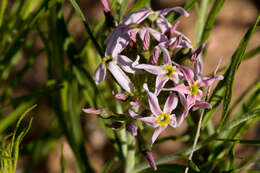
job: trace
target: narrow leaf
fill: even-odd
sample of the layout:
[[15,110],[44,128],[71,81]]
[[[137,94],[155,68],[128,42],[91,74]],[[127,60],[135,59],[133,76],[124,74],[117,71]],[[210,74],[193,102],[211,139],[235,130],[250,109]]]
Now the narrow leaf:
[[256,30],[256,28],[260,19],[260,15],[259,15],[255,23],[248,31],[244,37],[241,41],[235,53],[232,55],[230,67],[227,74],[225,74],[226,81],[226,88],[224,98],[223,109],[222,113],[222,117],[218,126],[219,131],[222,128],[226,121],[229,116],[228,111],[229,106],[231,102],[233,90],[233,85],[235,77],[235,75],[241,62],[247,47],[250,40],[252,36]]

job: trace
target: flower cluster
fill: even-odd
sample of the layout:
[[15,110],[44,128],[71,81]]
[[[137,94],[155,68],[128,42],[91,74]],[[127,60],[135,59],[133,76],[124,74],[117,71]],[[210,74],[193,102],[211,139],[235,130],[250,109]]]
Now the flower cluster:
[[[119,85],[123,90],[119,93],[113,93],[116,99],[123,101],[129,105],[126,109],[125,121],[127,130],[134,136],[138,135],[135,120],[139,120],[152,127],[156,128],[150,141],[151,146],[163,130],[165,130],[169,125],[174,128],[179,127],[190,111],[194,111],[200,108],[211,108],[210,104],[202,100],[203,94],[202,87],[208,86],[212,85],[215,80],[222,80],[223,76],[201,77],[202,71],[202,64],[200,54],[205,46],[204,44],[197,49],[193,49],[191,42],[184,34],[177,30],[178,20],[172,24],[167,20],[166,16],[172,12],[176,12],[186,17],[190,15],[181,7],[174,7],[156,11],[149,9],[141,9],[140,11],[134,12],[125,17],[109,35],[106,41],[106,46],[105,56],[100,64],[94,72],[94,78],[97,84],[105,80],[107,68]],[[84,112],[90,114],[102,114],[103,110],[98,110],[90,109],[83,109]],[[162,110],[160,104],[165,103]]]

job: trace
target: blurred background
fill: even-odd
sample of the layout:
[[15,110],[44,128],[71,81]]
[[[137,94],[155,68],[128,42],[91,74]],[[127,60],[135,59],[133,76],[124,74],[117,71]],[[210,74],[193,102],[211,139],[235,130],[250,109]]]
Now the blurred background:
[[[213,72],[220,56],[224,56],[222,67],[227,64],[243,36],[251,24],[253,24],[260,10],[260,2],[257,0],[228,0],[218,15],[217,19],[210,37],[207,43],[207,50],[204,59],[204,74],[207,75]],[[106,161],[112,158],[115,153],[111,144],[107,139],[105,134],[101,127],[97,118],[93,116],[87,116],[82,113],[81,122],[84,129],[84,134],[87,152],[92,166],[97,172],[101,171]],[[46,149],[46,155],[32,168],[33,172],[40,173],[56,173],[60,172],[61,144],[64,144],[64,154],[67,164],[66,172],[71,173],[75,172],[75,160],[72,152],[65,138],[62,137],[58,141],[54,139],[48,149],[44,148],[39,148],[39,150]],[[31,113],[34,117],[33,123],[31,129],[22,144],[29,146],[31,140],[41,137],[49,133],[53,124],[56,120],[55,113],[51,108],[48,96],[37,99],[38,107]],[[31,67],[23,77],[14,91],[12,97],[16,97],[39,90],[46,83],[47,75],[44,65],[46,58],[46,53],[41,53]],[[234,88],[234,100],[251,84],[260,76],[260,56],[258,56],[243,62],[237,73]],[[102,6],[98,0],[85,0],[78,3],[90,24],[95,25],[103,16]],[[182,142],[169,141],[155,146],[153,149],[155,158],[161,156],[184,149],[186,144]],[[83,41],[82,36],[86,34],[83,24],[77,14],[73,14],[68,30],[74,37],[76,45],[81,45]],[[189,10],[190,18],[181,17],[179,29],[194,42],[194,36],[195,22],[196,18],[194,9]],[[176,6],[183,5],[186,0],[152,0],[151,7],[155,10]],[[160,137],[169,135],[182,136],[189,129],[185,122],[180,128],[174,129],[168,128]],[[30,161],[32,155],[26,152],[27,150],[23,148],[21,158],[19,161],[17,172],[22,172]],[[245,135],[245,139],[260,139],[260,122],[251,127],[247,134]],[[238,160],[255,151],[256,147],[248,147],[239,146],[237,157]],[[27,50],[25,56],[29,57],[36,52],[43,48],[43,43],[37,39],[31,49]],[[258,30],[252,39],[247,50],[254,48],[260,45],[260,31]],[[70,3],[66,2],[62,7],[66,20],[69,16],[69,12],[72,7]],[[22,60],[16,67],[13,75],[23,67],[24,63]],[[213,124],[219,120],[219,113],[215,112],[213,120]],[[7,115],[11,110],[6,110]],[[12,3],[9,3],[9,10]],[[9,128],[10,132],[14,128]],[[183,162],[181,160],[176,162]]]

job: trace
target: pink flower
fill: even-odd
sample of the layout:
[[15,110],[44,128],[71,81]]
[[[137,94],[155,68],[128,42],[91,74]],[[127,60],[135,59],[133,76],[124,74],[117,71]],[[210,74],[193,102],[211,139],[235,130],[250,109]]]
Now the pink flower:
[[[130,67],[132,66],[128,65],[126,64],[129,63],[131,64],[132,61],[128,58],[127,57],[122,55],[119,55],[114,57],[110,56],[106,56],[105,59],[104,57],[102,63],[98,66],[94,73],[94,78],[97,84],[98,84],[103,81],[104,81],[106,74],[106,70],[108,69],[114,77],[120,86],[126,91],[130,93],[133,93],[134,89],[133,88],[132,83],[129,78],[123,71],[122,69],[123,69],[127,72],[131,73],[135,73],[135,71]],[[119,63],[120,67],[118,65]]]
[[102,4],[103,8],[106,13],[109,12],[110,12],[109,4],[108,4],[107,0],[100,0]]
[[[208,86],[212,85],[215,80],[222,80],[224,76],[207,77],[199,78],[196,80],[194,80],[195,77],[193,71],[187,67],[183,66],[179,66],[184,76],[188,83],[188,86],[184,85],[185,84],[180,84],[172,88],[165,88],[162,90],[169,91],[176,91],[180,93],[179,95],[180,97],[181,102],[184,107],[184,111],[178,123],[178,125],[180,125],[187,115],[189,110],[193,107],[193,111],[199,108],[211,108],[211,106],[209,103],[201,101],[203,93],[200,89],[201,87]],[[184,94],[186,94],[188,98],[186,98]]]
[[149,106],[152,113],[152,115],[147,117],[143,117],[135,113],[134,111],[130,110],[129,111],[130,116],[134,118],[142,121],[148,125],[153,127],[156,128],[154,132],[150,142],[151,146],[157,138],[160,134],[160,133],[166,129],[168,125],[173,126],[171,127],[176,128],[177,126],[176,118],[174,114],[170,113],[176,108],[178,101],[178,97],[174,94],[170,94],[167,99],[165,103],[163,111],[162,111],[158,102],[157,96],[149,91],[147,85],[148,84],[144,84],[144,89],[146,90],[148,98]]
[[[182,74],[178,68],[176,66],[172,65],[173,63],[171,60],[170,56],[166,48],[162,47],[160,47],[163,52],[164,61],[164,65],[160,66],[153,65],[147,64],[137,64],[136,66],[134,62],[133,64],[134,68],[141,69],[142,69],[150,73],[157,75],[156,79],[155,90],[154,94],[158,96],[161,90],[168,81],[171,80],[176,84],[180,83],[179,82],[179,76],[182,76]],[[138,61],[138,60],[139,59],[135,60]]]

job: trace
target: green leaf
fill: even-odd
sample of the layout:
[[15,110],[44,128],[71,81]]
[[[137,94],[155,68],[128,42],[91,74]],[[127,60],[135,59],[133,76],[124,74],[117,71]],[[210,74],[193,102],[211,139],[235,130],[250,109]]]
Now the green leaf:
[[191,160],[188,161],[188,166],[192,169],[197,172],[201,171],[200,170],[196,164]]
[[244,37],[241,41],[237,49],[233,55],[232,55],[230,67],[225,75],[224,75],[226,83],[226,88],[224,98],[223,108],[222,113],[222,117],[220,121],[218,126],[218,130],[222,130],[221,129],[225,123],[229,116],[228,111],[229,106],[231,102],[233,90],[233,85],[235,77],[235,75],[241,62],[247,47],[250,40],[252,36],[256,30],[256,28],[260,19],[260,15],[259,15],[255,23],[248,31]]
[[215,0],[215,3],[213,5],[206,22],[203,30],[202,35],[199,40],[200,40],[198,45],[200,45],[204,43],[208,38],[210,34],[212,29],[217,15],[221,9],[225,2],[225,0]]
[[88,25],[84,15],[81,10],[76,1],[74,0],[70,0],[70,1],[72,5],[75,9],[77,13],[80,17],[83,23],[86,30],[90,37],[93,42],[93,43],[101,57],[104,57],[104,52],[98,43],[93,34],[93,33],[90,28],[89,25]]
[[61,148],[61,154],[60,163],[61,169],[61,173],[65,173],[66,167],[66,160],[64,156],[64,151],[63,153],[64,149],[64,145],[62,143]]
[[[228,97],[232,95],[232,91],[230,92],[232,89],[233,82],[235,75],[236,71],[240,64],[246,48],[251,37],[255,30],[260,17],[258,17],[256,23],[250,28],[241,41],[237,49],[233,55],[230,62],[231,62],[226,68],[224,75],[224,79],[218,83],[209,100],[210,105],[211,103],[212,109],[208,110],[205,111],[205,115],[202,124],[201,128],[202,130],[206,127],[208,122],[211,118],[218,107],[218,106],[225,96],[225,106],[223,109],[223,113],[224,113],[222,117],[221,124],[222,124],[226,121],[227,115],[226,113],[231,100],[232,99]],[[229,85],[227,89],[227,87],[228,83]]]
[[8,4],[8,1],[6,0],[2,0],[0,8],[0,29],[3,23],[4,16],[6,8]]
[[129,12],[133,12],[141,9],[142,8],[146,7],[150,7],[150,1],[152,0],[137,0],[134,5]]
[[260,53],[260,46],[257,47],[249,51],[244,55],[243,60],[247,60],[251,58]]
[[[157,166],[157,170],[155,171],[151,168],[146,169],[140,172],[141,173],[153,173],[151,172],[158,173],[168,173],[172,172],[177,173],[184,173],[186,166],[182,165],[174,164],[165,164],[163,165],[159,165]],[[196,171],[190,170],[189,169],[189,173],[193,173]]]
[[222,128],[222,131],[229,130],[230,130],[235,127],[239,125],[244,122],[257,118],[259,118],[260,116],[260,109],[256,109],[254,110],[249,112],[238,118],[233,120]]
[[260,145],[260,140],[247,140],[233,139],[222,139],[220,138],[215,140],[219,141],[234,142],[242,144],[251,145]]
[[[19,105],[16,109],[7,116],[1,120],[0,121],[0,133],[1,133],[7,128],[11,125],[19,118],[20,118],[21,114],[26,111],[27,112],[26,110],[31,108],[30,107],[34,102],[36,100],[32,99],[31,100],[25,101],[24,100],[23,104]],[[25,116],[24,114],[23,116]]]

